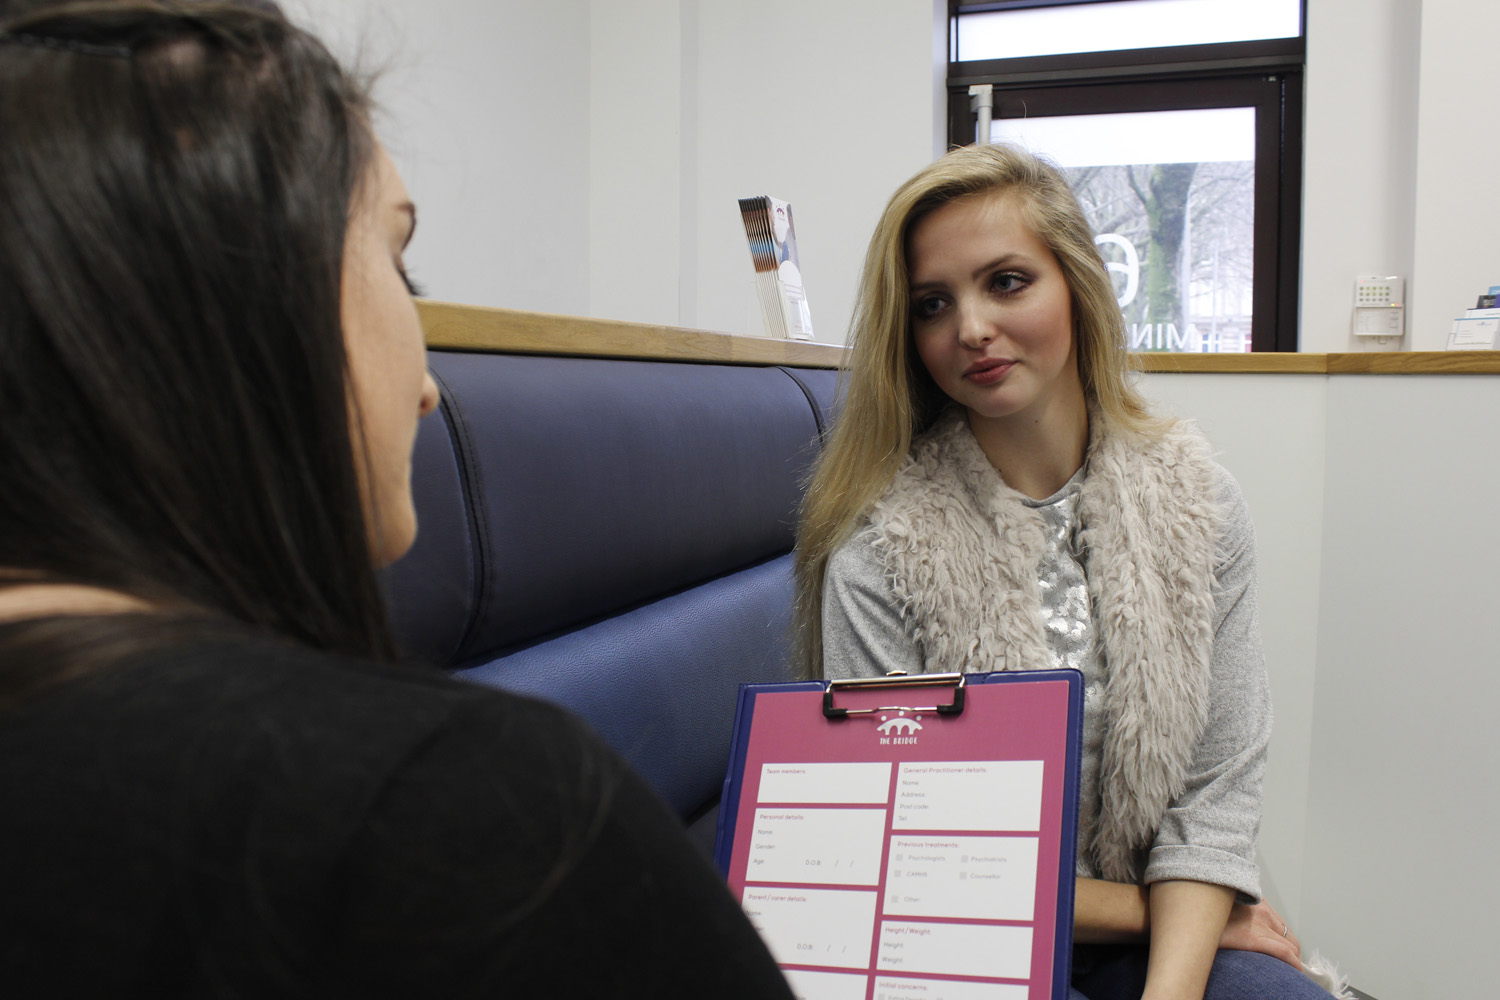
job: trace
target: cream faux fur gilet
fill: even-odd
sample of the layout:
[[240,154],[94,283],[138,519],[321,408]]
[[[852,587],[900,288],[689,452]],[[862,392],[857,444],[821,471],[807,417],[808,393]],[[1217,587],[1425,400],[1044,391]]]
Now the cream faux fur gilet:
[[[1108,679],[1103,708],[1105,727],[1100,775],[1101,809],[1091,848],[1102,879],[1138,883],[1146,856],[1168,804],[1182,792],[1192,757],[1207,721],[1213,635],[1215,545],[1220,518],[1214,465],[1205,439],[1185,424],[1177,423],[1156,441],[1112,430],[1097,412],[1090,415],[1091,434],[1079,507],[1087,579]],[[1037,568],[1045,551],[1042,521],[996,473],[969,430],[963,410],[954,408],[918,437],[898,474],[869,517],[908,631],[924,651],[926,669],[974,672],[1050,668],[1056,664],[1042,630]]]

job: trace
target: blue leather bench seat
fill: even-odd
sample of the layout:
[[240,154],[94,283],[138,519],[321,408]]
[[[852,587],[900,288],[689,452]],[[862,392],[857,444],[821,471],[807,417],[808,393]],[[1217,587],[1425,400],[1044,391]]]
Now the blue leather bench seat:
[[829,370],[433,351],[428,361],[442,392],[442,407],[421,427],[413,464],[420,530],[416,546],[387,576],[393,620],[405,649],[466,679],[533,695],[564,705],[589,721],[706,841],[724,773],[738,684],[787,677],[792,591],[790,559],[796,506],[834,401],[835,373]]

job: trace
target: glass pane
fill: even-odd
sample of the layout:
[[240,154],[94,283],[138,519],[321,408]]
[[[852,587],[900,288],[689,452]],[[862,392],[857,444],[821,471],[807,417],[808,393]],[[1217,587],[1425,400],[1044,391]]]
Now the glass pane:
[[1245,352],[1250,351],[1253,280],[1255,108],[1238,108],[994,120],[990,141],[1015,143],[1051,159],[1064,169],[1096,234],[1096,241],[1113,276],[1132,351]]
[[1121,2],[996,11],[961,15],[957,19],[957,57],[965,61],[1103,51],[1300,37],[1302,33],[1300,0],[1132,0]]

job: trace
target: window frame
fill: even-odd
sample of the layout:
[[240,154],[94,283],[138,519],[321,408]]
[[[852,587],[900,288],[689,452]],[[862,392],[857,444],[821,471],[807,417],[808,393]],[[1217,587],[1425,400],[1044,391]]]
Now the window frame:
[[[970,107],[969,86],[989,83],[994,89],[994,118],[1016,117],[1016,106],[1047,115],[1105,113],[1252,106],[1256,108],[1256,159],[1251,352],[1296,352],[1298,348],[1306,6],[1303,2],[1304,36],[1297,38],[960,62],[948,62],[948,137],[952,146],[973,143],[977,117]],[[966,12],[1104,2],[1121,0],[1014,0],[968,4],[950,0],[950,31],[956,40],[956,18]]]

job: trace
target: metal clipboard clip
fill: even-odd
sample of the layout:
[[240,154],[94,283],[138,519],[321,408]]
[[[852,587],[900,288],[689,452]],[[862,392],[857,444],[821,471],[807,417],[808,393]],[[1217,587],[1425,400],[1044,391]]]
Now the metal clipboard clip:
[[[911,676],[899,673],[877,678],[836,679],[826,683],[823,700],[823,713],[830,721],[888,711],[921,712],[935,712],[940,715],[953,716],[963,712],[965,701],[965,676],[960,673],[927,674]],[[875,708],[852,709],[835,707],[833,703],[835,692],[840,691],[881,688],[951,687],[953,691],[952,701],[945,705],[915,706],[883,706]]]

